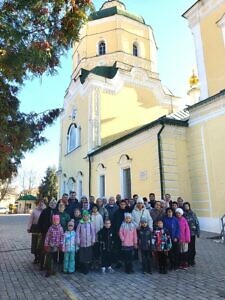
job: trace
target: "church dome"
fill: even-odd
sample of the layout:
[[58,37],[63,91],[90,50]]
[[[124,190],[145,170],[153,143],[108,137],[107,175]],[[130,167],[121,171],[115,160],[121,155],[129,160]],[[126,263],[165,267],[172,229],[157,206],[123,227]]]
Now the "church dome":
[[109,1],[104,2],[100,10],[109,8],[114,7],[116,7],[121,10],[126,10],[126,6],[120,1],[113,0],[109,0]]

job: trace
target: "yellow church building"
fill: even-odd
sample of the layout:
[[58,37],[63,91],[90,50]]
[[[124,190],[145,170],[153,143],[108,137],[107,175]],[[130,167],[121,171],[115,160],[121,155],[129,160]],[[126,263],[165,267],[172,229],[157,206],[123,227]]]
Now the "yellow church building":
[[[201,92],[200,99],[196,95],[198,88],[197,80],[193,74],[189,95],[192,99],[192,104],[187,110],[179,111],[180,100],[161,84],[157,68],[157,47],[152,28],[140,17],[129,12],[122,2],[113,0],[104,2],[99,11],[93,13],[80,33],[80,40],[74,44],[72,78],[64,99],[64,110],[61,120],[59,174],[60,195],[74,189],[80,198],[82,194],[108,197],[120,193],[124,199],[135,193],[145,197],[151,192],[155,193],[157,199],[161,199],[165,193],[170,193],[174,201],[179,196],[191,202],[193,209],[199,217],[203,229],[216,232],[220,231],[220,218],[225,212],[225,180],[223,174],[225,167],[225,159],[222,154],[225,153],[225,132],[222,127],[225,116],[225,76],[225,9],[224,1],[212,0],[198,1],[184,13],[194,34]],[[210,50],[213,44],[218,45],[214,51]]]

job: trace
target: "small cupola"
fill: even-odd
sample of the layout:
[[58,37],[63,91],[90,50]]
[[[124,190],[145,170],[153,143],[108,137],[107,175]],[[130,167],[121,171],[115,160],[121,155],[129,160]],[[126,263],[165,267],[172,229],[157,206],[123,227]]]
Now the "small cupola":
[[117,7],[117,9],[122,10],[126,10],[126,6],[120,1],[113,0],[109,0],[109,1],[104,2],[100,10],[109,9],[107,8]]

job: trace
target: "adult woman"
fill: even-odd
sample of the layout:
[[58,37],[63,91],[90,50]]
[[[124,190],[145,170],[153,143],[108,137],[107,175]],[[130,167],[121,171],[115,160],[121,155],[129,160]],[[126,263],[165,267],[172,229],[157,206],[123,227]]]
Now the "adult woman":
[[40,234],[40,231],[38,225],[38,221],[41,213],[45,207],[44,201],[42,199],[38,199],[36,203],[36,207],[32,212],[30,216],[27,228],[27,232],[30,233],[32,233],[31,244],[31,253],[34,254],[35,257],[34,262],[35,264],[39,262],[40,258],[40,252],[38,248],[38,238]]
[[190,244],[189,242],[188,249],[188,262],[189,266],[194,266],[195,264],[196,246],[195,248],[196,236],[199,237],[200,235],[200,227],[198,219],[196,215],[191,209],[190,203],[189,202],[185,202],[183,205],[184,211],[184,215],[183,215],[187,221],[190,229],[191,237]]

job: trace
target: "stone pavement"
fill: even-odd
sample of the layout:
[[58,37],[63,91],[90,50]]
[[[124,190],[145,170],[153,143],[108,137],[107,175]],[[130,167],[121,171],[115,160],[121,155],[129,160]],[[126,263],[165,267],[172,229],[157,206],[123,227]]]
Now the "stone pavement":
[[213,235],[211,234],[202,233],[201,238],[197,242],[197,265],[185,271],[180,270],[171,272],[166,275],[159,274],[155,271],[152,275],[143,275],[138,264],[135,267],[135,273],[130,275],[126,274],[121,271],[117,271],[113,274],[105,274],[103,275],[99,272],[91,272],[87,275],[76,273],[72,275],[59,274],[46,279],[43,272],[39,271],[37,266],[32,265],[33,256],[30,253],[30,237],[26,232],[27,216],[0,216],[0,300],[19,299],[39,300],[43,299],[47,300],[58,299],[62,300],[67,299],[121,299],[159,299],[168,300],[179,299],[177,300],[188,299],[200,300],[209,299],[225,299],[225,245],[217,243],[214,240],[206,238]]

